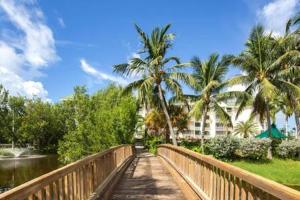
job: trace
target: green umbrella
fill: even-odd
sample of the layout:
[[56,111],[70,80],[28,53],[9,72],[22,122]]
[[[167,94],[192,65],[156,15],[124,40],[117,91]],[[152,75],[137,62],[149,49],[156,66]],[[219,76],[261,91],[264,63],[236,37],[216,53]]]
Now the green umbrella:
[[[278,130],[275,124],[272,124],[271,126],[271,130],[272,138],[281,139],[287,138],[286,137],[286,136]],[[262,132],[258,135],[254,137],[258,138],[269,138],[269,130],[267,130]]]

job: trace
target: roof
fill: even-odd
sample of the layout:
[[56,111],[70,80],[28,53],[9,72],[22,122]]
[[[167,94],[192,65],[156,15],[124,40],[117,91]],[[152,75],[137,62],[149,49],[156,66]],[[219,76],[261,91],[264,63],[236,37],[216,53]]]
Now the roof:
[[[272,124],[271,126],[271,130],[272,138],[281,139],[286,138],[286,136],[278,130],[275,124]],[[258,135],[254,137],[258,138],[269,138],[269,128],[268,130],[262,132]]]

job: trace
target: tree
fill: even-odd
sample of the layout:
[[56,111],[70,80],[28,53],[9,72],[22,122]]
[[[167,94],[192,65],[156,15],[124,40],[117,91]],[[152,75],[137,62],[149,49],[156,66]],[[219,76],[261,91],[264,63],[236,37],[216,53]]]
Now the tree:
[[232,132],[236,135],[240,135],[244,138],[249,138],[249,137],[254,135],[257,134],[258,128],[257,124],[252,120],[254,119],[249,118],[248,120],[244,122],[242,121],[237,123],[234,128],[234,132]]
[[84,87],[75,87],[75,94],[63,101],[66,108],[65,110],[68,115],[66,122],[67,126],[67,132],[59,143],[58,152],[60,160],[65,163],[71,162],[81,158],[84,156],[99,152],[112,146],[120,144],[128,144],[133,142],[133,137],[137,120],[137,103],[135,98],[131,95],[121,95],[122,88],[112,85],[111,85],[106,88],[97,92],[92,95],[88,95]]
[[222,92],[222,90],[226,85],[224,81],[224,77],[228,69],[229,61],[228,63],[227,57],[223,57],[219,62],[219,54],[210,54],[208,61],[202,61],[197,57],[195,57],[190,61],[193,68],[192,78],[189,84],[194,91],[195,91],[196,95],[184,95],[184,97],[189,99],[195,102],[191,111],[191,114],[197,119],[201,118],[201,147],[204,151],[204,139],[205,123],[207,115],[210,110],[214,110],[217,116],[227,125],[232,126],[230,117],[228,114],[220,104],[223,101],[236,95],[240,95],[239,92]]
[[[295,55],[282,60],[282,64],[283,68],[280,73],[281,77],[285,80],[294,84],[295,85],[300,86],[300,67],[299,69],[300,62],[299,55],[300,45],[299,34],[299,30],[291,33],[287,32],[284,36],[276,38],[279,48],[279,54],[285,54],[293,51]],[[296,126],[296,134],[300,139],[300,107],[299,103],[300,99],[295,93],[289,91],[284,94],[284,103],[280,105],[283,109],[283,113],[285,110],[286,118],[293,114],[288,111],[292,110],[294,114]],[[295,19],[296,22],[299,23],[299,21]]]
[[24,115],[26,114],[25,111],[26,107],[25,106],[26,99],[24,97],[20,96],[10,96],[8,100],[9,113],[8,114],[9,123],[7,125],[11,131],[9,132],[11,132],[9,140],[11,141],[13,148],[15,143],[21,143],[22,139],[20,135],[19,130],[21,127]]
[[[278,97],[273,100],[273,104],[277,105],[276,106],[275,113],[276,114],[281,111],[285,116],[285,133],[288,137],[288,119],[293,113],[293,109],[294,105],[292,105],[292,102],[290,98],[290,95],[284,94],[280,95]],[[275,120],[273,120],[273,123],[275,123]]]
[[[297,96],[299,95],[300,87],[286,80],[281,73],[283,69],[282,61],[295,56],[299,56],[299,51],[289,51],[283,54],[279,53],[279,47],[277,41],[273,38],[271,34],[267,35],[261,25],[254,27],[246,44],[246,49],[239,55],[232,59],[232,63],[240,68],[244,73],[244,75],[240,75],[232,78],[229,82],[237,84],[242,84],[246,85],[245,91],[248,95],[243,96],[237,114],[238,116],[251,100],[253,109],[253,114],[259,114],[261,121],[267,120],[268,127],[270,138],[272,137],[271,130],[270,103],[277,96],[282,93],[287,94],[287,92],[291,93]],[[252,101],[252,96],[255,99]],[[271,153],[268,158],[271,158]]]
[[[288,20],[286,24],[286,34],[290,34],[291,32],[292,31],[292,34],[299,34],[300,32],[300,13],[297,14],[293,17]],[[291,28],[295,28],[295,30],[292,30],[293,29]]]
[[28,143],[32,145],[37,149],[41,151],[48,152],[56,152],[58,142],[63,134],[61,131],[62,130],[57,120],[58,113],[53,109],[54,105],[50,104],[49,102],[45,102],[40,99],[33,99],[26,102],[25,114],[22,118],[22,123],[19,129],[18,134],[21,139],[20,143],[26,144]]
[[[168,110],[168,106],[165,97],[165,92],[163,88],[164,87],[166,91],[170,91],[179,96],[182,92],[178,79],[187,80],[185,74],[177,71],[177,70],[186,65],[180,63],[179,59],[176,57],[167,57],[167,53],[172,46],[172,42],[174,38],[174,34],[168,33],[170,26],[169,24],[161,28],[155,28],[150,35],[146,34],[139,26],[135,25],[135,27],[140,37],[143,48],[139,53],[140,57],[134,57],[128,63],[116,65],[114,67],[114,71],[123,75],[128,76],[135,74],[141,75],[142,78],[131,83],[125,88],[125,92],[130,92],[133,90],[137,90],[139,99],[146,99],[150,97],[150,100],[152,100],[151,96],[158,96],[163,111],[167,122],[172,139],[173,144],[177,145],[176,139]],[[172,62],[176,64],[168,65]]]
[[[165,135],[165,138],[166,142],[169,142],[169,137],[170,133],[168,127],[165,122],[166,120],[165,116],[163,112],[163,111],[157,109],[153,109],[149,112],[148,112],[145,118],[145,125],[147,126],[148,130],[154,134],[161,135],[161,134]],[[189,117],[187,112],[185,112],[183,107],[181,106],[173,105],[171,104],[168,108],[168,112],[169,112],[172,125],[176,130],[177,132],[178,133],[186,130],[188,125],[188,121]]]
[[8,111],[8,92],[0,83],[0,128],[0,143],[7,142],[7,136],[9,131],[10,131],[7,126],[8,122],[8,117],[7,119]]

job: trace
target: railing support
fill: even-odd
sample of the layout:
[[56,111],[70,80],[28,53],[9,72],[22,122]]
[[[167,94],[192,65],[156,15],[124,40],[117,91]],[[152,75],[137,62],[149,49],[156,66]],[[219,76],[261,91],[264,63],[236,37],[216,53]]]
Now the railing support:
[[203,155],[184,148],[171,145],[160,145],[158,148],[158,155],[170,164],[177,171],[203,200],[252,200],[256,199],[265,200],[265,199],[272,200],[276,200],[280,199],[285,200],[300,200],[300,192],[283,185],[267,179],[218,160],[210,156]]
[[131,145],[121,145],[107,150],[101,153],[95,154],[51,172],[30,181],[8,191],[4,193],[0,194],[0,200],[29,200],[33,199],[44,200],[59,200],[66,199],[79,200],[96,199],[94,198],[107,199],[102,197],[107,197],[106,191],[111,189],[113,185],[111,182],[115,177],[119,176],[132,160],[134,156],[134,147]]

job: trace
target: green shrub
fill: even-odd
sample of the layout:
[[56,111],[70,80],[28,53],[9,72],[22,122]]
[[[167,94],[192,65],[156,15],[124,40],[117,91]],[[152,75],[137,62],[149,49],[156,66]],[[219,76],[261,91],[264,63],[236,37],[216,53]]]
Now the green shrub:
[[184,147],[188,149],[192,150],[196,152],[201,153],[201,144],[199,140],[198,141],[194,141],[182,140],[180,144],[180,146]]
[[157,146],[161,144],[162,144],[162,137],[160,136],[148,136],[145,142],[145,148],[148,149],[149,152],[155,154],[157,153]]
[[268,148],[269,148],[271,144],[271,140],[269,139],[260,139],[253,138],[249,139],[241,139],[240,146],[236,153],[240,157],[252,160],[263,160],[267,159]]
[[199,146],[195,146],[191,148],[191,150],[197,152],[198,153],[202,153],[201,147]]
[[290,158],[294,159],[298,157],[299,157],[300,151],[300,141],[295,139],[293,140],[282,141],[281,145],[280,143],[277,149],[277,155],[282,158]]
[[239,145],[239,139],[235,138],[237,137],[229,136],[218,136],[216,137],[211,139],[206,143],[205,148],[205,153],[213,155],[216,158],[226,160],[233,160],[235,157],[235,151],[238,149]]
[[14,155],[10,152],[4,149],[0,149],[0,156],[12,156]]

